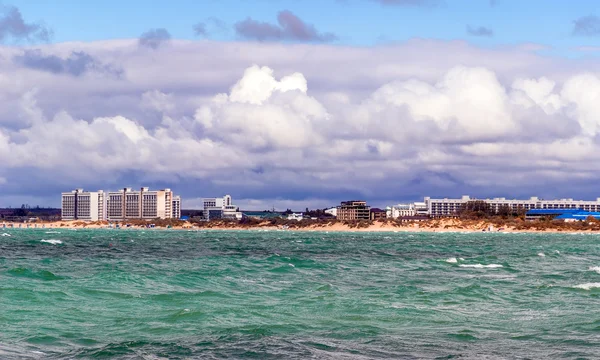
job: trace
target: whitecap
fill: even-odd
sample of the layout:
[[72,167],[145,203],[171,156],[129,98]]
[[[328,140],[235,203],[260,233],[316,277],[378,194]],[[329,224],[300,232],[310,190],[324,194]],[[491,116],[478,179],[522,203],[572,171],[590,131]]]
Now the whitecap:
[[49,234],[59,234],[62,232],[56,231],[47,231],[44,233]]
[[600,283],[584,283],[586,284],[581,284],[573,286],[573,288],[576,288],[585,290],[589,290],[597,288],[600,288]]
[[289,266],[294,267],[296,266],[290,263],[288,263]]
[[560,251],[559,250],[555,250],[554,253],[559,254],[560,254]]
[[449,258],[445,260],[448,263],[457,263],[458,261],[457,259],[453,257],[454,258]]
[[10,237],[11,235],[7,233],[2,233],[1,236],[4,237]]
[[47,239],[42,239],[41,242],[45,243],[49,243],[54,245],[61,244],[62,244],[62,241],[57,239],[51,239],[45,240]]
[[460,261],[464,261],[466,259],[462,258],[459,258]]
[[467,268],[479,268],[477,269],[486,268],[502,268],[503,266],[504,265],[496,264],[491,264],[487,265],[479,264],[462,264],[458,266],[460,267]]
[[537,254],[539,257],[545,257],[546,255],[542,252],[541,252]]
[[592,266],[594,267],[589,267],[588,271],[589,270],[590,271],[594,271],[600,274],[600,266]]

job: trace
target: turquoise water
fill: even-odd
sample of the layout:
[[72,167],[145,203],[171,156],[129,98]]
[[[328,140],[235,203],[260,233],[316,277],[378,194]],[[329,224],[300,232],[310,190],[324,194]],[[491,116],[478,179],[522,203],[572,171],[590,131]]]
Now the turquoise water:
[[0,230],[12,236],[0,236],[0,359],[48,359],[95,358],[157,359],[162,358],[350,359],[401,358],[405,359],[600,358],[600,235],[338,233],[248,232],[99,230],[70,231],[24,230]]

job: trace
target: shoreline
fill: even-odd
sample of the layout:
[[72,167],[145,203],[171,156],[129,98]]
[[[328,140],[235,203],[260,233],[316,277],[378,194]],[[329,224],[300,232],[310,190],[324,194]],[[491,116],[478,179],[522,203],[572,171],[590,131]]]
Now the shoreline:
[[111,227],[107,224],[99,224],[98,222],[66,221],[31,223],[0,223],[0,231],[11,230],[47,230],[45,231],[98,229],[115,230],[159,230],[218,231],[278,231],[301,232],[347,232],[360,233],[364,232],[375,233],[379,232],[400,233],[459,233],[470,234],[479,233],[483,234],[496,233],[502,234],[521,233],[558,234],[600,234],[600,230],[594,229],[549,228],[539,229],[534,228],[518,229],[513,227],[495,228],[495,225],[485,222],[473,224],[467,224],[454,220],[443,220],[436,222],[431,222],[419,224],[401,225],[377,222],[361,227],[354,227],[341,223],[318,223],[305,226],[276,226],[265,222],[249,226],[244,226],[220,223],[205,223],[198,227],[194,223],[184,222],[180,225],[168,227],[164,226],[158,226],[151,228],[143,226],[128,226]]

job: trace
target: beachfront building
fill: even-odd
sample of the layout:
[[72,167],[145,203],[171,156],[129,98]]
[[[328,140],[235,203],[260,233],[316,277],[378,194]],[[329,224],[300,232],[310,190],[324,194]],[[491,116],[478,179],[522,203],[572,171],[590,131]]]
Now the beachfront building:
[[287,215],[287,220],[295,220],[300,221],[304,219],[304,217],[303,213],[292,213]]
[[507,207],[514,211],[520,210],[527,211],[533,209],[577,209],[594,212],[600,211],[600,197],[593,201],[566,199],[548,200],[544,200],[537,197],[532,197],[526,200],[500,198],[486,199],[476,199],[466,195],[458,199],[433,199],[429,197],[425,197],[424,202],[427,207],[428,214],[433,217],[441,217],[456,216],[464,204],[471,201],[482,201],[490,205],[491,209],[496,212],[501,208]]
[[334,216],[332,217],[337,217],[337,207],[333,207],[333,208],[326,209],[325,212],[325,213]]
[[180,219],[181,217],[181,197],[179,196],[175,196],[173,197],[172,206],[172,218],[175,219]]
[[370,220],[372,220],[372,221],[386,218],[386,211],[379,208],[371,208],[370,211]]
[[341,202],[341,205],[337,207],[337,219],[342,220],[347,220],[351,221],[358,220],[370,220],[370,206],[367,205],[366,201],[358,200],[353,200],[351,201],[347,201]]
[[104,220],[106,216],[105,210],[106,208],[106,204],[105,193],[101,190],[94,192],[87,192],[82,189],[76,189],[70,192],[62,193],[61,210],[61,220],[78,220],[95,221]]
[[131,188],[124,188],[115,192],[109,192],[107,195],[107,220],[120,221],[130,219],[168,219],[173,218],[174,213],[173,209],[174,199],[173,193],[170,189],[156,190],[151,191],[148,187],[143,187],[139,190],[134,190]]
[[203,212],[205,220],[223,219],[235,219],[240,220],[243,216],[238,207],[233,204],[231,195],[225,195],[224,197],[216,198],[205,198],[202,200],[203,204]]

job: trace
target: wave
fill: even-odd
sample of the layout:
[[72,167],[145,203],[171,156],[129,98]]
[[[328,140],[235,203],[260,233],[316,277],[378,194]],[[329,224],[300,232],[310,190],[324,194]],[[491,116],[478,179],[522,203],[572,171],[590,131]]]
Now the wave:
[[49,243],[55,245],[62,244],[62,241],[57,239],[51,239],[45,240],[47,239],[42,239],[41,242],[45,243]]
[[545,257],[546,255],[542,252],[541,252],[537,254],[539,257]]
[[573,286],[573,288],[581,289],[590,291],[589,290],[597,288],[600,288],[600,283],[584,283],[586,284],[581,284]]
[[454,258],[449,258],[445,260],[448,263],[457,263],[458,261],[457,259],[453,257]]
[[503,266],[504,265],[496,264],[490,264],[486,265],[480,264],[462,264],[458,266],[460,267],[467,268],[475,268],[479,269],[484,268],[502,268]]
[[10,237],[11,235],[7,233],[2,233],[0,236],[5,237]]
[[589,270],[590,271],[594,271],[600,274],[600,266],[592,266],[594,267],[589,267],[588,271]]
[[47,231],[44,233],[49,234],[59,234],[62,232],[56,231]]

